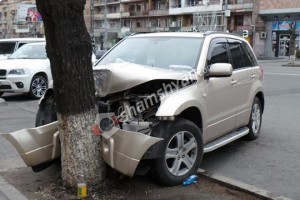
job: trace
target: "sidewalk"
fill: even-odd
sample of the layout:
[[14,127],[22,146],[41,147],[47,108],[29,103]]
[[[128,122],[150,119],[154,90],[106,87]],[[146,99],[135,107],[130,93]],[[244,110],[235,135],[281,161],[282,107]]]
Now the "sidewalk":
[[[213,177],[205,172],[201,172],[197,183],[187,186],[164,187],[157,185],[146,177],[136,176],[133,178],[122,176],[117,176],[112,179],[107,179],[98,190],[93,191],[89,191],[89,195],[87,199],[112,200],[137,200],[144,199],[155,200],[159,199],[174,200],[201,200],[221,200],[245,200],[272,199],[283,200],[286,198],[279,198],[271,197],[267,191],[261,190],[252,186],[257,193],[253,193],[239,188],[241,183],[235,182],[236,185],[232,185],[232,180],[229,179],[225,180],[222,176]],[[0,200],[34,200],[77,199],[76,192],[76,188],[71,190],[66,190],[61,184],[59,169],[53,166],[42,172],[38,173],[31,172],[31,169],[26,167],[12,170],[0,173]],[[265,191],[263,195],[259,192]]]

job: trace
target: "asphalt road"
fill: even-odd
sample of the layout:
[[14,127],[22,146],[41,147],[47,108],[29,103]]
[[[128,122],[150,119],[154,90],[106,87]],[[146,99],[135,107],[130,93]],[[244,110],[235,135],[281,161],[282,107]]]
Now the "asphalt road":
[[261,62],[260,64],[264,69],[265,110],[263,116],[263,122],[260,136],[257,140],[252,142],[240,140],[205,155],[201,167],[208,171],[226,176],[267,190],[292,199],[300,199],[300,141],[300,68],[282,67],[283,62],[274,61],[272,62]]
[[[25,128],[30,128],[34,127],[35,119],[35,115],[37,111],[38,107],[38,100],[31,100],[25,95],[5,94],[1,97],[6,100],[6,105],[0,105],[0,133],[3,133],[15,131]],[[0,171],[4,171],[18,167],[25,166],[25,163],[24,163],[15,149],[6,139],[0,136]]]
[[[237,141],[208,154],[205,154],[201,167],[210,172],[215,173],[268,190],[280,196],[284,196],[293,199],[300,199],[300,192],[299,188],[300,182],[300,141],[298,136],[300,128],[300,68],[282,67],[283,62],[276,61],[264,62],[260,64],[264,69],[265,73],[264,80],[266,102],[260,139],[251,142],[242,140]],[[38,101],[29,99],[23,95],[4,95],[4,98],[7,102],[7,106],[0,106],[0,133],[3,132],[13,131],[34,126],[35,115],[38,107]],[[15,150],[4,138],[0,137],[0,172],[25,165]]]

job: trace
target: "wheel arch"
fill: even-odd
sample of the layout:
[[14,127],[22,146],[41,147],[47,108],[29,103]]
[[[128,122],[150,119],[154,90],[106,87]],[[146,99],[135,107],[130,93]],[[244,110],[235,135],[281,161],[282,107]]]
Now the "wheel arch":
[[196,107],[195,106],[187,108],[180,113],[177,117],[186,119],[191,121],[197,125],[202,132],[203,132],[203,124],[201,111]]
[[36,73],[35,73],[33,77],[38,76],[42,76],[46,78],[46,79],[48,83],[48,77],[46,73],[44,72],[38,72]]
[[264,111],[264,107],[265,101],[263,91],[262,93],[261,91],[257,93],[255,97],[256,97],[260,100],[262,108],[262,113]]

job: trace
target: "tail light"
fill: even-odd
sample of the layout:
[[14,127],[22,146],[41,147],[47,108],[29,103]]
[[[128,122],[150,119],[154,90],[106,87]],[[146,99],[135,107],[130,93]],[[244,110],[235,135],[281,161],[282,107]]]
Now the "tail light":
[[260,80],[262,80],[264,76],[264,71],[262,67],[260,66],[259,65],[260,69]]

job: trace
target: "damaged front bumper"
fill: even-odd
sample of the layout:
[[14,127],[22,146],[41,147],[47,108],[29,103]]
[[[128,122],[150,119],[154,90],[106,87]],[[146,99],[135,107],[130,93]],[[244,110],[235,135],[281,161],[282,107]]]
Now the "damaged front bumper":
[[140,160],[146,151],[154,144],[162,140],[161,138],[152,137],[139,132],[127,131],[114,127],[111,130],[102,134],[102,157],[106,163],[116,170],[128,176],[133,176],[136,168]]
[[58,127],[58,121],[42,126],[36,128],[24,129],[17,131],[9,133],[1,133],[1,135],[5,137],[16,149],[23,160],[27,166],[36,166],[42,163],[48,162],[60,156],[60,147]]
[[[161,138],[152,137],[139,132],[127,131],[114,127],[109,131],[102,133],[102,157],[106,163],[116,170],[128,176],[133,176],[133,175],[140,160],[146,151],[154,144],[162,140]],[[34,166],[51,161],[60,156],[60,144],[58,128],[58,122],[56,122],[35,128],[21,130],[10,133],[0,134],[3,136],[14,146],[27,166]]]

